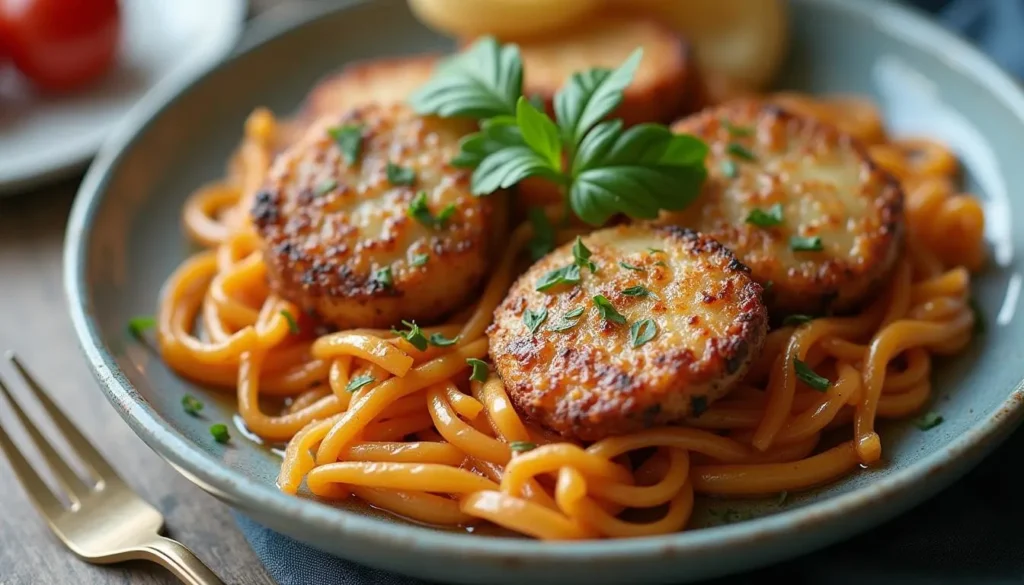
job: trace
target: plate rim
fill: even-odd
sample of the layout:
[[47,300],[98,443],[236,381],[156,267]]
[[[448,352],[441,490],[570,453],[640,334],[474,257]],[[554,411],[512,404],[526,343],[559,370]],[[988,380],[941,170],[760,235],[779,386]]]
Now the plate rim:
[[[83,141],[81,146],[62,159],[48,166],[35,168],[35,172],[16,172],[0,180],[0,197],[20,195],[70,177],[76,173],[88,168],[112,133],[108,131],[105,135],[100,136],[93,140]],[[248,4],[248,0],[217,0],[216,4],[229,14],[227,21],[230,25],[219,32],[215,42],[210,43],[212,48],[206,57],[194,59],[194,63],[184,63],[185,66],[169,73],[151,85],[140,96],[139,101],[151,95],[158,86],[165,84],[179,86],[187,79],[201,73],[205,73],[210,65],[221,62],[225,55],[230,54],[245,31],[245,23]],[[111,127],[119,125],[125,116]]]
[[[79,344],[106,397],[137,435],[193,482],[242,511],[258,506],[273,508],[274,514],[309,525],[317,533],[336,533],[374,545],[390,546],[429,555],[460,554],[486,560],[577,561],[636,561],[658,557],[701,554],[724,547],[734,549],[816,525],[827,525],[861,512],[868,516],[873,503],[884,501],[899,512],[870,521],[871,526],[895,516],[945,488],[973,467],[1024,420],[1024,379],[1020,380],[993,414],[950,441],[949,445],[858,489],[797,508],[738,523],[651,537],[571,542],[549,542],[526,539],[496,538],[389,522],[284,493],[229,468],[164,423],[135,390],[103,342],[89,310],[90,299],[86,279],[86,240],[110,177],[139,137],[176,99],[246,54],[284,35],[291,34],[321,18],[362,5],[373,0],[344,0],[329,4],[311,3],[309,11],[282,25],[263,27],[247,38],[243,49],[181,84],[161,84],[136,105],[100,151],[82,183],[71,212],[66,233],[63,268],[66,300]],[[1024,124],[1024,90],[1002,69],[960,36],[930,21],[920,11],[883,0],[794,0],[803,3],[827,5],[839,13],[872,21],[877,28],[931,54],[942,47],[942,59],[991,93]],[[907,488],[927,477],[931,490]],[[830,544],[830,540],[803,552]]]

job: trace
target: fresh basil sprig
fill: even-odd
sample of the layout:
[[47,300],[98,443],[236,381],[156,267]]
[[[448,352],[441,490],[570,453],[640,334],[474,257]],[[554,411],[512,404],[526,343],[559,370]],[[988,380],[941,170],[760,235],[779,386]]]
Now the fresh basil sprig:
[[516,45],[500,45],[492,37],[484,37],[465,51],[447,60],[410,100],[416,112],[447,117],[466,117],[480,119],[480,131],[463,138],[452,165],[474,169],[471,182],[472,193],[479,196],[511,187],[529,177],[542,177],[562,187],[570,209],[583,221],[597,227],[619,212],[635,219],[654,219],[661,210],[681,210],[695,198],[707,174],[703,163],[708,150],[706,144],[693,136],[673,134],[664,124],[640,124],[627,129],[621,121],[607,118],[622,103],[624,90],[631,83],[643,56],[639,48],[619,67],[612,70],[600,68],[573,74],[554,99],[555,120],[522,94],[522,62]]

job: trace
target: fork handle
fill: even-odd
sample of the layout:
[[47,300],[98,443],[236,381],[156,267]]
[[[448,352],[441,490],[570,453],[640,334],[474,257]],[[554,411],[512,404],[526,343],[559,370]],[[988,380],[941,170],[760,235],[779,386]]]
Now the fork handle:
[[137,549],[141,558],[154,561],[171,571],[179,580],[188,585],[224,585],[223,581],[214,573],[190,550],[179,542],[158,535],[154,540]]

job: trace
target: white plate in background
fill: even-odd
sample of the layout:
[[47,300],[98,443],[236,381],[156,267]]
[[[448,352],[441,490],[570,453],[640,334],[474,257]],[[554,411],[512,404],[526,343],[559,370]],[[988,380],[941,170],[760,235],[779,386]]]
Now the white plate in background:
[[135,102],[154,85],[169,77],[194,75],[225,56],[234,46],[242,30],[247,8],[246,0],[122,0],[122,36],[116,65],[101,81],[80,91],[60,96],[41,96],[9,65],[0,65],[0,196],[20,192],[69,175],[84,168],[112,128]]

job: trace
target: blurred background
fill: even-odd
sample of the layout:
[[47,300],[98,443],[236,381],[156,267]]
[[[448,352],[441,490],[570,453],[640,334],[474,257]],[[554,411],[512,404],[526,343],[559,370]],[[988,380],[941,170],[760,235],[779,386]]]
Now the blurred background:
[[[193,76],[227,56],[242,36],[246,26],[288,17],[314,2],[329,3],[333,0],[0,0],[0,196],[35,191],[63,181],[65,186],[77,178],[124,113],[156,85]],[[673,29],[694,47],[707,99],[712,102],[768,88],[787,49],[786,0],[407,0],[423,24],[457,40],[493,33],[504,40],[530,43],[572,28],[588,14],[621,11],[644,13]],[[916,6],[947,26],[971,39],[1005,68],[1024,74],[1024,2],[1017,0],[893,0]]]

